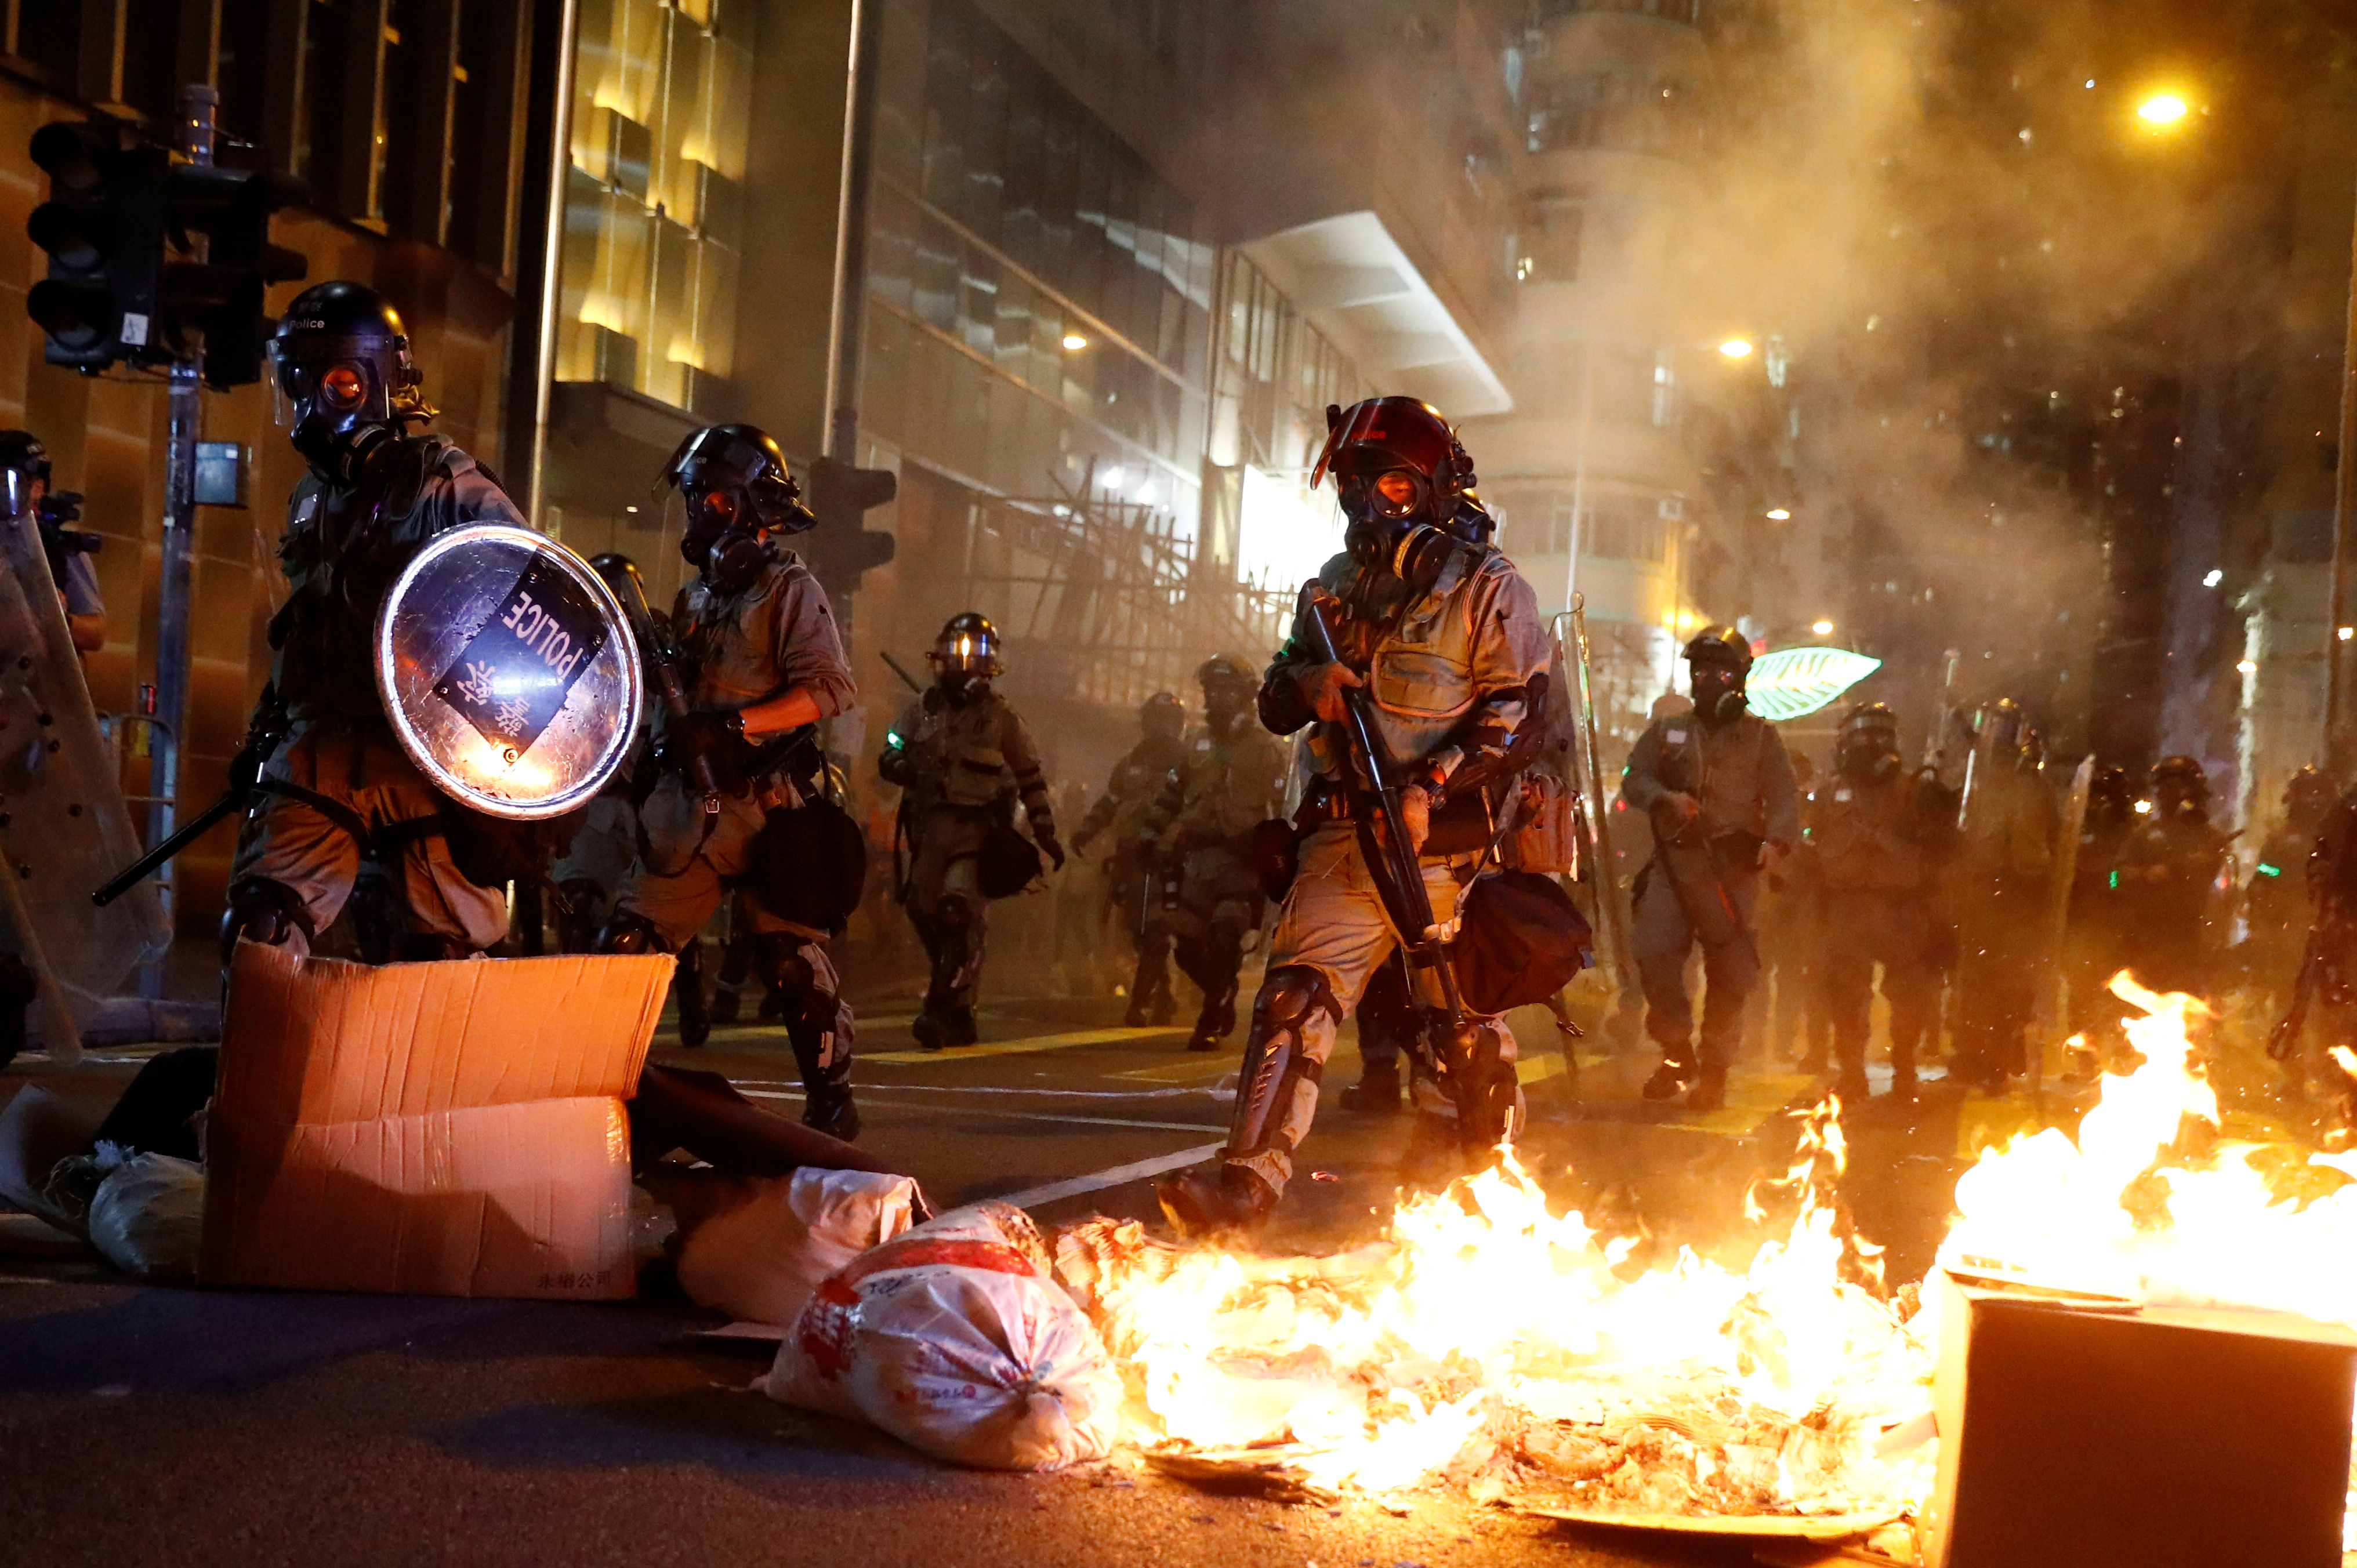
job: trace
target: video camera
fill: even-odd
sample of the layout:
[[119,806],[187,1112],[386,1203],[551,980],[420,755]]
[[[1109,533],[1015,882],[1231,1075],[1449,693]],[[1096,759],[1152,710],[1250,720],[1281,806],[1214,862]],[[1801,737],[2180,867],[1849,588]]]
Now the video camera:
[[39,502],[37,518],[44,550],[54,579],[62,588],[71,555],[98,553],[105,542],[102,535],[66,525],[80,521],[84,495],[71,491],[50,491]]

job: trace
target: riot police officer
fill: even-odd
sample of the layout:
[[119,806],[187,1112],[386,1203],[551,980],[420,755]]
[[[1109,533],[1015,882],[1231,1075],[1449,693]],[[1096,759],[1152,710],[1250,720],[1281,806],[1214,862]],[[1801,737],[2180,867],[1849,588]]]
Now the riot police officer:
[[[467,522],[522,523],[493,477],[448,440],[409,430],[431,416],[397,312],[378,293],[354,282],[329,282],[305,292],[287,309],[272,347],[281,412],[310,470],[295,489],[281,553],[292,591],[269,629],[276,657],[248,746],[280,736],[262,771],[262,801],[236,858],[223,932],[225,954],[240,938],[306,950],[350,899],[367,856],[392,931],[391,953],[423,958],[471,955],[507,931],[504,887],[468,879],[447,843],[448,824],[465,814],[430,784],[393,736],[372,673],[371,635],[378,607],[402,569],[433,536]],[[721,1076],[647,1064],[627,1104],[634,1171],[682,1146],[728,1175],[774,1176],[808,1166],[881,1170],[878,1161],[754,1106]],[[164,1052],[144,1067],[100,1134],[128,1146],[194,1157],[190,1121],[212,1092],[218,1047]],[[738,725],[718,710],[664,736],[669,745],[708,744],[780,717],[792,724],[816,701],[797,685]],[[725,691],[752,655],[724,641],[703,689]],[[749,553],[770,578],[769,551]]]
[[1931,897],[1939,866],[1953,853],[1957,840],[1953,808],[1934,778],[1904,776],[1896,715],[1881,702],[1855,706],[1843,721],[1836,744],[1834,780],[1816,793],[1810,832],[1824,942],[1816,965],[1823,1000],[1832,1024],[1839,1093],[1854,1101],[1868,1095],[1866,1064],[1876,966],[1889,1011],[1893,1095],[1909,1098],[1915,1090],[1917,1049],[1935,1024],[1938,972]]
[[2079,836],[2067,908],[2062,961],[2068,986],[2068,1031],[2093,1039],[2118,1032],[2119,1012],[2104,988],[2124,960],[2116,871],[2120,851],[2136,822],[2135,788],[2125,768],[2104,765],[2093,770]]
[[448,438],[412,430],[433,417],[399,313],[373,288],[339,280],[307,289],[287,307],[271,346],[276,408],[308,470],[294,489],[280,553],[290,594],[267,628],[274,660],[253,723],[253,748],[274,742],[264,773],[266,788],[233,864],[223,929],[224,957],[240,937],[307,949],[350,899],[368,861],[372,956],[460,957],[492,946],[509,929],[504,886],[478,885],[460,873],[442,828],[447,801],[404,752],[389,726],[373,671],[372,628],[377,609],[401,570],[434,535],[465,524],[525,522],[495,478]]
[[[1760,974],[1760,953],[1749,922],[1759,880],[1775,871],[1801,836],[1797,784],[1781,736],[1745,704],[1744,683],[1753,658],[1749,641],[1733,626],[1712,626],[1696,635],[1684,649],[1690,670],[1693,712],[1652,722],[1631,751],[1622,786],[1622,800],[1647,817],[1654,841],[1653,854],[1639,876],[1633,905],[1631,942],[1646,1002],[1645,1029],[1663,1051],[1663,1064],[1642,1088],[1646,1099],[1667,1100],[1690,1088],[1689,1108],[1710,1111],[1723,1104],[1727,1073],[1740,1043],[1746,1004]],[[1694,948],[1700,946],[1708,984],[1698,1047],[1684,970]]]
[[[826,945],[858,897],[857,875],[845,876],[827,847],[832,836],[856,831],[824,795],[815,724],[854,706],[857,693],[823,587],[782,540],[815,525],[774,439],[749,424],[719,424],[691,433],[675,452],[663,475],[686,502],[681,553],[697,570],[676,601],[672,622],[692,675],[686,715],[658,714],[654,746],[661,779],[638,810],[642,855],[619,892],[602,943],[607,951],[678,951],[693,940],[732,891],[750,923],[755,971],[778,1003],[805,1090],[804,1124],[844,1140],[856,1136],[859,1123],[850,1084],[856,1024]],[[697,758],[710,758],[722,787],[716,812],[690,777]]]
[[1166,900],[1165,918],[1175,939],[1179,966],[1202,992],[1202,1004],[1186,1048],[1207,1052],[1223,1041],[1234,1027],[1234,1002],[1245,937],[1261,924],[1265,899],[1250,852],[1253,830],[1281,811],[1286,760],[1284,749],[1260,725],[1253,704],[1260,680],[1241,661],[1222,654],[1205,662],[1197,671],[1205,700],[1205,723],[1188,739],[1185,759],[1161,790],[1146,822],[1163,864],[1176,867],[1176,898]]
[[16,516],[29,515],[36,519],[53,583],[66,614],[70,639],[77,651],[84,656],[104,646],[108,612],[91,556],[100,546],[99,536],[67,525],[80,521],[81,495],[51,489],[52,465],[44,445],[27,430],[0,431],[0,471],[15,475]]
[[2026,1067],[2025,1036],[2035,1015],[2039,968],[2054,955],[2041,951],[2057,822],[2056,803],[2042,773],[2042,746],[2018,703],[2004,698],[1984,708],[1976,723],[1974,759],[1962,806],[1964,846],[1959,861],[1959,944],[1953,1018],[1955,1050],[1948,1076],[1999,1095]]
[[2306,766],[2294,772],[2282,794],[2283,820],[2264,842],[2244,890],[2243,913],[2248,934],[2241,949],[2244,981],[2273,995],[2287,986],[2298,962],[2307,923],[2300,878],[2336,797],[2330,782],[2315,767]]
[[2198,759],[2179,754],[2156,762],[2148,778],[2152,810],[2127,836],[2117,860],[2122,929],[2129,945],[2129,966],[2139,980],[2153,989],[2206,994],[2210,986],[2211,938],[2216,884],[2228,850],[2228,837],[2209,822],[2210,785]]
[[1038,749],[1023,719],[990,682],[1004,668],[998,634],[985,617],[969,610],[946,622],[930,654],[936,682],[899,715],[877,765],[882,778],[906,791],[901,808],[912,848],[901,898],[931,962],[925,1004],[911,1031],[927,1050],[973,1044],[977,1036],[973,1010],[985,957],[988,900],[1018,890],[1028,875],[1001,880],[1010,850],[1017,860],[1026,853],[1010,823],[1018,801],[1028,818],[1033,842],[1060,869],[1064,861]]
[[[1270,731],[1289,736],[1316,722],[1308,749],[1316,778],[1297,824],[1307,827],[1252,1015],[1233,1122],[1216,1172],[1186,1172],[1163,1183],[1157,1196],[1174,1224],[1190,1232],[1248,1226],[1265,1219],[1284,1190],[1317,1110],[1318,1084],[1341,1018],[1357,1004],[1370,976],[1399,946],[1367,847],[1372,799],[1342,732],[1347,689],[1365,688],[1372,720],[1406,783],[1401,815],[1437,921],[1452,927],[1513,791],[1502,765],[1547,668],[1549,650],[1532,589],[1501,552],[1451,533],[1461,500],[1474,485],[1473,464],[1455,432],[1434,408],[1394,395],[1329,411],[1329,438],[1312,478],[1334,472],[1347,524],[1344,551],[1322,566],[1318,581],[1339,605],[1338,661],[1329,661],[1305,619],[1265,675],[1258,714]],[[1474,1120],[1458,1132],[1469,1144],[1494,1143],[1511,1131],[1514,1042],[1501,1017],[1465,1020],[1487,1080],[1461,1103]]]
[[1110,831],[1114,843],[1104,863],[1107,899],[1137,950],[1125,1022],[1131,1026],[1168,1024],[1175,1012],[1168,972],[1170,932],[1162,909],[1160,869],[1145,823],[1159,793],[1185,756],[1185,707],[1175,694],[1163,691],[1148,698],[1138,712],[1143,738],[1116,764],[1103,794],[1091,806],[1072,836],[1072,853],[1084,854],[1092,841]]

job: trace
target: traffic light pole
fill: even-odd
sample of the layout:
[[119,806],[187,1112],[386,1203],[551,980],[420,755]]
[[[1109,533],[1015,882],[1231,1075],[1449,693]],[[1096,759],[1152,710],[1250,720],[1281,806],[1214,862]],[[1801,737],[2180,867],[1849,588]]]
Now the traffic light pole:
[[[201,360],[183,353],[168,370],[168,426],[153,727],[148,843],[160,843],[177,830],[177,803],[180,795],[189,665],[188,636],[195,520],[196,447],[201,435]],[[181,89],[177,141],[190,162],[202,166],[213,163],[217,91],[207,86],[190,83]],[[177,877],[171,862],[161,872],[158,883],[167,929],[177,931]],[[142,971],[142,993],[159,997],[164,992],[164,966],[159,963]]]

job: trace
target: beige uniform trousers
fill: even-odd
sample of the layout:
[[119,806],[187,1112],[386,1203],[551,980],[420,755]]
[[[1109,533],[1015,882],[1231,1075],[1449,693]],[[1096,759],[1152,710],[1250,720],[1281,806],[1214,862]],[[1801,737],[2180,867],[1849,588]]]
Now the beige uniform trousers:
[[[677,951],[699,934],[728,893],[757,873],[752,850],[773,806],[790,806],[795,798],[790,786],[770,780],[745,795],[725,793],[707,836],[702,798],[673,775],[665,777],[639,810],[648,852],[624,881],[615,901],[618,911],[640,916],[654,928],[667,950]],[[765,907],[758,886],[747,886],[739,906],[756,934],[788,934],[796,939],[795,953],[811,968],[815,991],[833,1002],[834,1024],[822,1034],[816,1068],[826,1073],[846,1072],[856,1044],[856,1020],[826,945],[826,933],[784,919]]]
[[[298,724],[271,760],[265,772],[323,796],[354,811],[371,831],[439,814],[446,798],[425,778],[382,724],[357,721],[337,725]],[[258,821],[246,837],[232,871],[232,883],[257,878],[282,884],[300,897],[315,933],[328,928],[350,898],[361,865],[361,846],[347,829],[300,799],[264,795]],[[460,875],[439,834],[412,839],[391,868],[414,931],[482,950],[503,939],[510,926],[504,889],[478,886]]]
[[[1321,823],[1301,845],[1297,874],[1285,903],[1268,951],[1269,971],[1305,964],[1321,971],[1344,1014],[1355,1012],[1371,975],[1400,945],[1387,917],[1352,822]],[[1292,1175],[1291,1151],[1299,1148],[1315,1118],[1318,1094],[1318,1073],[1300,1077],[1279,1124],[1282,1136],[1261,1152],[1234,1158],[1281,1192]],[[1422,862],[1425,885],[1437,918],[1453,923],[1465,895],[1458,875],[1479,856],[1469,854]],[[1322,1010],[1314,1011],[1302,1028],[1302,1051],[1321,1070],[1333,1050],[1338,1023]],[[1517,1046],[1501,1018],[1496,1021],[1503,1060],[1516,1060]]]

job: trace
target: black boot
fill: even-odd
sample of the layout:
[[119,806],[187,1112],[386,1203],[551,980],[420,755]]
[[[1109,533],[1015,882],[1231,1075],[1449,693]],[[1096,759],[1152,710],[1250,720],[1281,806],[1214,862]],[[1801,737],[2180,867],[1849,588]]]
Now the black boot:
[[1396,1117],[1402,1109],[1402,1084],[1396,1060],[1363,1063],[1360,1081],[1342,1089],[1339,1102],[1344,1111],[1356,1114],[1381,1117]]
[[1215,1176],[1190,1170],[1163,1179],[1157,1187],[1157,1198],[1168,1222],[1184,1237],[1205,1237],[1255,1230],[1265,1223],[1278,1201],[1278,1193],[1247,1167],[1226,1163]]
[[1700,1069],[1686,1103],[1687,1110],[1695,1112],[1716,1112],[1725,1105],[1727,1069],[1723,1066],[1706,1065]]
[[1235,1022],[1234,1008],[1234,988],[1232,983],[1225,994],[1215,999],[1207,998],[1185,1048],[1193,1052],[1207,1052],[1217,1048],[1233,1030]]
[[1674,1099],[1695,1080],[1696,1069],[1689,1058],[1665,1054],[1663,1062],[1641,1088],[1641,1096],[1648,1101],[1660,1101]]
[[808,1127],[846,1143],[856,1141],[861,1126],[860,1118],[849,1085],[823,1085],[808,1090],[802,1122]]
[[692,1049],[703,1047],[708,1040],[711,1026],[703,983],[703,941],[691,937],[679,952],[673,989],[678,1009],[679,1030],[683,1046]]

